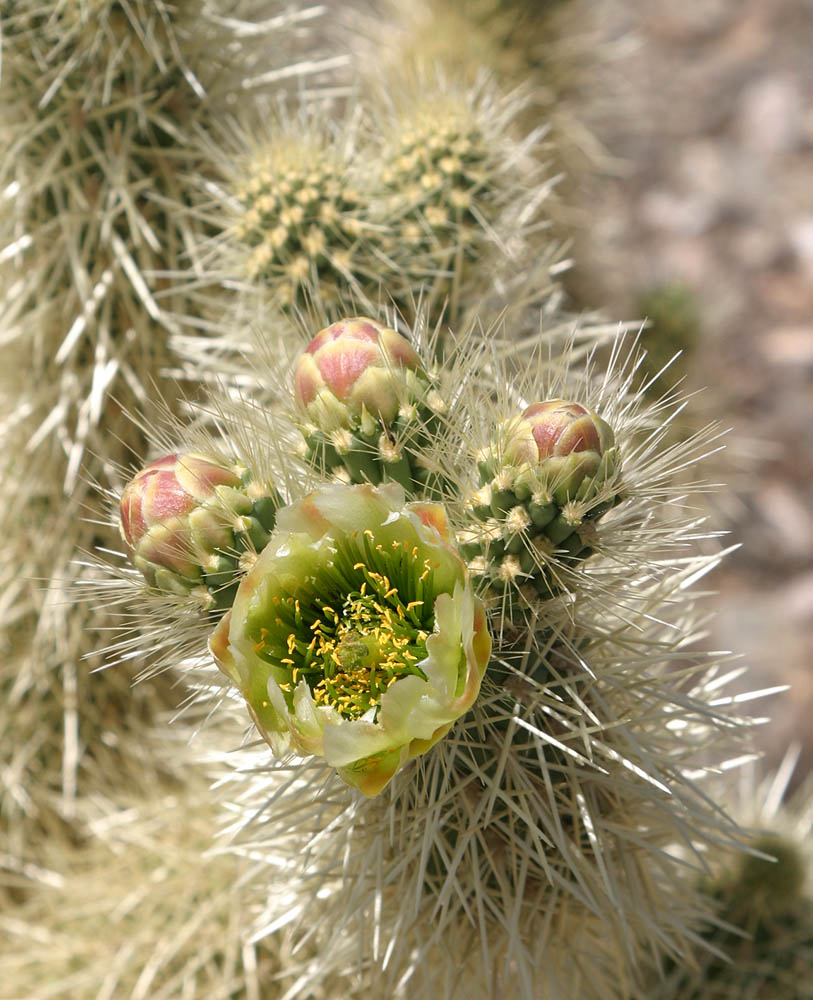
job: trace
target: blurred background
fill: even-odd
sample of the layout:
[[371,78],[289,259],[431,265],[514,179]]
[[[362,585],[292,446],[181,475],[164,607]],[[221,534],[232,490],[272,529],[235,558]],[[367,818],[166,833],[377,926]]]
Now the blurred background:
[[[813,396],[813,64],[813,5],[799,0],[690,0],[680,3],[646,0],[595,0],[597,40],[607,53],[599,69],[601,84],[590,124],[606,155],[605,169],[586,183],[577,204],[584,221],[578,228],[574,288],[616,319],[649,315],[665,363],[672,345],[685,348],[686,388],[704,390],[695,407],[732,428],[720,459],[720,480],[730,484],[714,516],[740,546],[713,578],[717,614],[709,644],[741,652],[750,672],[748,687],[790,684],[792,689],[764,703],[773,720],[760,733],[767,766],[775,766],[791,740],[805,743],[797,780],[813,765]],[[671,301],[672,328],[657,319]]]

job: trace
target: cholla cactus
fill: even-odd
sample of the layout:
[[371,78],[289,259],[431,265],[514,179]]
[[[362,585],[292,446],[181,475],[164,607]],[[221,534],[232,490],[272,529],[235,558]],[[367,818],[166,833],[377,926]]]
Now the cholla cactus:
[[[262,880],[264,844],[272,844],[277,891],[267,899],[262,926],[287,926],[293,940],[316,942],[319,956],[304,963],[291,997],[317,992],[328,982],[383,995],[453,996],[461,964],[484,995],[614,997],[631,996],[647,955],[688,955],[690,938],[707,911],[684,867],[681,844],[700,855],[709,840],[734,842],[736,830],[695,786],[699,775],[745,724],[725,709],[723,659],[691,652],[701,626],[687,584],[717,565],[718,556],[669,559],[698,535],[697,517],[676,502],[692,485],[674,482],[681,469],[710,447],[712,433],[678,444],[667,444],[669,402],[652,412],[616,349],[612,371],[600,379],[541,365],[534,346],[489,343],[473,338],[458,357],[439,362],[418,328],[409,343],[372,320],[351,320],[317,336],[304,362],[293,358],[273,405],[226,397],[227,430],[284,466],[284,501],[269,542],[238,589],[234,605],[209,640],[219,668],[236,684],[264,738],[282,758],[273,765],[248,749],[245,772],[223,775],[235,787],[234,830]],[[512,503],[491,492],[500,517],[547,490],[554,524],[570,503],[595,511],[592,554],[555,551],[570,535],[555,540],[546,573],[562,584],[523,595],[522,613],[481,580],[488,613],[483,619],[445,522],[464,534],[482,524],[469,499],[481,475],[492,481],[511,468]],[[414,448],[415,464],[444,472],[432,486],[411,479],[412,507],[397,484],[375,487],[361,471],[356,484],[318,482],[331,472],[317,462],[303,467],[276,443],[311,405],[313,418],[347,431],[367,415],[387,428],[415,376],[431,370],[432,389],[443,399],[442,416]],[[419,589],[432,545],[446,581],[428,593]],[[279,353],[252,377],[271,384]],[[484,674],[487,620],[494,647]],[[291,397],[298,363],[298,413]]]
[[708,948],[698,950],[692,967],[677,967],[669,962],[660,977],[651,981],[648,994],[655,1000],[732,1000],[748,996],[758,1000],[799,1000],[813,996],[813,888],[811,884],[811,787],[809,779],[786,798],[788,785],[800,753],[798,747],[790,749],[778,771],[759,782],[756,764],[746,769],[733,796],[730,787],[721,792],[740,822],[750,825],[753,832],[747,848],[752,853],[733,855],[715,851],[708,860],[712,873],[701,880],[702,891],[713,904],[713,916],[702,932]]
[[[74,821],[77,837],[69,840],[56,829],[43,841],[41,865],[24,864],[3,881],[12,888],[4,907],[0,961],[3,967],[3,991],[7,996],[44,997],[165,997],[243,997],[257,1000],[270,982],[283,977],[291,956],[281,937],[257,944],[248,941],[252,929],[254,894],[242,881],[251,869],[242,859],[212,851],[212,831],[218,820],[200,750],[188,748],[183,738],[168,745],[166,735],[142,727],[137,738],[155,753],[170,753],[184,776],[181,784],[175,775],[157,780],[145,795],[117,773],[118,787],[110,794],[81,798]],[[206,751],[213,755],[241,738],[237,720],[222,716],[207,732]]]
[[[52,4],[17,0],[3,7],[0,94],[0,199],[0,336],[5,352],[0,417],[4,438],[0,527],[7,546],[0,568],[3,665],[0,671],[0,724],[6,736],[0,782],[3,818],[9,818],[13,856],[36,848],[25,829],[39,821],[52,828],[54,814],[69,816],[86,781],[100,788],[123,772],[149,788],[166,764],[143,756],[138,732],[155,708],[178,702],[168,683],[131,695],[125,674],[89,682],[113,622],[106,610],[76,610],[67,596],[77,576],[94,574],[77,566],[83,551],[117,542],[107,524],[105,490],[120,491],[123,468],[144,451],[146,439],[123,411],[141,408],[148,423],[155,419],[154,384],[175,364],[168,338],[196,308],[187,295],[169,292],[170,276],[188,266],[200,267],[201,226],[187,212],[193,178],[210,170],[192,141],[227,105],[228,95],[239,89],[246,101],[271,80],[281,51],[295,52],[295,25],[312,17],[313,11],[281,13],[277,4],[232,3],[228,16],[209,1],[63,0]],[[19,487],[20,468],[27,469],[25,497]],[[132,665],[136,673],[150,661],[147,653]]]
[[[3,301],[4,339],[25,341],[37,365],[39,380],[58,387],[56,412],[30,446],[42,455],[61,434],[58,450],[69,453],[64,479],[68,492],[75,486],[86,447],[105,455],[104,442],[113,429],[107,420],[104,435],[99,429],[106,399],[118,388],[119,404],[146,402],[150,380],[170,361],[168,334],[189,305],[166,295],[166,277],[201,240],[184,206],[189,199],[187,174],[206,168],[190,138],[236,87],[248,90],[261,85],[258,42],[270,28],[218,17],[204,0],[191,0],[170,7],[164,3],[123,5],[117,0],[61,2],[48,11],[40,4],[23,0],[4,19],[2,137],[6,149],[0,187],[15,209],[7,212],[3,258],[7,265],[9,299]],[[232,55],[223,43],[224,30],[236,40],[253,33],[258,38]],[[129,423],[120,419],[122,434]]]
[[[564,240],[571,241],[574,228],[589,230],[590,219],[580,217],[577,193],[606,162],[606,154],[589,127],[606,110],[599,76],[613,60],[609,53],[602,59],[601,50],[607,43],[600,36],[596,5],[576,0],[529,3],[477,0],[462,4],[449,0],[412,0],[407,5],[394,0],[374,0],[354,15],[347,45],[358,54],[356,61],[370,85],[419,69],[440,72],[466,86],[475,86],[486,70],[505,91],[521,85],[528,99],[518,111],[519,130],[532,129],[541,121],[546,123],[548,141],[539,147],[550,170],[562,179],[556,195],[546,205],[546,216],[555,220]],[[571,197],[558,197],[564,188]]]
[[[22,960],[20,996],[67,990],[102,996],[256,996],[280,987],[288,1000],[346,995],[625,999],[641,988],[644,963],[688,962],[711,909],[692,873],[714,845],[735,843],[737,831],[703,788],[706,773],[726,764],[748,722],[729,711],[723,655],[696,652],[704,628],[690,589],[720,558],[690,554],[709,534],[683,497],[696,491],[681,473],[713,446],[713,432],[672,444],[667,436],[675,399],[647,406],[632,363],[575,374],[545,360],[549,329],[562,327],[554,296],[539,316],[560,249],[535,238],[549,185],[533,165],[539,130],[517,143],[509,135],[521,103],[485,82],[457,88],[440,75],[366,113],[367,131],[314,118],[303,139],[285,122],[224,181],[190,135],[210,132],[217,93],[230,90],[234,54],[247,90],[264,79],[258,48],[236,44],[291,22],[287,16],[247,26],[208,4],[58,3],[53,10],[21,0],[10,19],[13,147],[19,208],[3,254],[15,273],[3,292],[2,339],[15,351],[37,337],[39,392],[3,407],[3,425],[41,461],[26,492],[10,477],[2,525],[26,526],[0,561],[13,644],[0,727],[13,735],[29,724],[39,676],[63,678],[66,736],[61,798],[76,798],[78,761],[96,756],[107,791],[139,754],[141,805],[110,796],[75,802],[72,817],[98,870],[97,840],[111,843],[130,891],[112,912],[106,887],[90,895],[81,935],[57,924],[59,949],[42,929],[45,911],[76,916],[70,897],[96,887],[85,862],[61,863],[63,886],[48,875],[50,837],[30,864],[18,823],[8,862],[30,896],[7,930],[47,947]],[[107,652],[155,671],[181,670],[213,718],[252,717],[263,741],[216,753],[238,860],[207,857],[207,885],[193,896],[201,833],[212,827],[197,764],[179,752],[165,757],[189,787],[165,796],[152,743],[112,723],[81,731],[78,669],[65,668],[102,633],[116,608],[130,616]],[[124,541],[134,564],[106,583],[97,564],[82,570],[100,600],[92,618],[40,615],[33,647],[25,648],[42,605],[16,583],[27,539],[47,566],[41,523],[56,505],[66,527],[50,588],[79,543],[110,548],[112,525],[75,529],[80,504],[98,518],[105,490],[121,494],[122,468],[150,442],[164,458],[138,472],[118,504]],[[163,334],[186,351],[181,321],[210,334],[212,354],[230,354],[227,385],[213,403],[189,405],[169,444],[129,426],[118,404],[145,403],[145,424],[153,424],[151,378],[178,364]],[[223,331],[202,288],[261,288],[289,318],[307,308],[329,321],[386,300],[409,319],[421,297],[431,323],[339,318],[299,355],[291,323],[262,326],[265,347],[240,360],[241,332]],[[1,775],[11,812],[45,813],[40,789],[26,799],[40,746],[26,732]],[[104,929],[136,910],[113,956],[87,913],[102,912]],[[179,365],[197,380],[209,377],[199,342]],[[189,211],[188,184],[212,200]],[[226,233],[217,234],[222,204],[234,211]],[[165,287],[191,261],[185,288]],[[507,303],[505,336],[490,322]],[[485,330],[460,334],[478,312]]]
[[[365,983],[369,992],[395,996],[456,997],[461,982],[477,996],[625,997],[633,991],[640,959],[667,946],[682,954],[701,913],[676,848],[689,828],[693,842],[726,835],[682,775],[710,738],[702,707],[717,683],[716,671],[698,666],[691,705],[680,705],[669,676],[639,668],[629,673],[628,631],[614,651],[598,640],[581,650],[585,674],[565,679],[565,664],[553,654],[545,661],[551,677],[530,676],[522,660],[503,687],[486,679],[479,703],[434,750],[400,775],[380,797],[366,801],[347,793],[324,766],[295,763],[264,770],[257,754],[246,754],[242,773],[232,775],[230,814],[237,813],[246,857],[259,859],[256,880],[262,879],[262,844],[273,844],[274,879],[289,889],[283,898],[269,894],[263,924],[287,921],[301,941],[318,936],[318,958],[309,963],[296,997],[334,977]],[[643,636],[642,658],[663,647],[663,633]],[[632,693],[636,685],[649,691],[643,701]],[[668,651],[679,660],[687,655],[674,645]]]

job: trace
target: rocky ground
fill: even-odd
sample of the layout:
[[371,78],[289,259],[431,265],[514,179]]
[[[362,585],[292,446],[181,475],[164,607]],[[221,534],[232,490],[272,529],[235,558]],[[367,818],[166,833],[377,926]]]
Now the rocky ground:
[[707,388],[705,407],[731,426],[724,468],[734,490],[722,513],[733,540],[742,545],[715,577],[718,616],[711,644],[741,651],[750,667],[749,686],[791,683],[792,689],[764,706],[774,720],[761,734],[769,763],[775,763],[793,738],[806,744],[799,776],[813,766],[813,443],[813,59],[813,2],[796,0],[593,0],[607,57],[601,109],[593,126],[607,151],[612,169],[587,192],[580,258],[586,271],[602,276],[595,290],[613,317],[630,317],[641,292],[664,281],[681,281],[695,294],[701,311],[703,335],[689,366],[688,385]]

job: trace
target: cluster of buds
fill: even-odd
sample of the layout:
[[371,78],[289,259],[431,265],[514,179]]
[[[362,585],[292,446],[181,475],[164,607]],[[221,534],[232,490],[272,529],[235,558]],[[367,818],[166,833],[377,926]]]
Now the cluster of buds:
[[414,348],[404,336],[367,318],[337,321],[315,336],[296,364],[294,394],[311,463],[337,480],[286,506],[246,468],[196,453],[169,456],[147,466],[125,488],[121,503],[121,529],[135,563],[151,586],[175,593],[199,592],[207,608],[225,611],[209,645],[219,667],[238,687],[260,732],[275,752],[322,756],[348,783],[376,795],[408,760],[426,752],[474,702],[491,652],[484,607],[474,590],[530,583],[536,600],[554,593],[554,581],[544,561],[554,556],[572,564],[592,551],[592,522],[619,500],[619,458],[611,427],[581,405],[557,400],[536,404],[498,427],[494,443],[479,457],[481,487],[468,508],[468,529],[459,541],[450,530],[445,506],[427,499],[433,492],[455,500],[442,473],[426,465],[442,434],[440,397]]
[[323,472],[336,474],[352,483],[396,481],[410,494],[427,492],[434,472],[424,463],[428,445],[438,430],[443,403],[414,348],[404,336],[367,318],[353,318],[335,322],[315,336],[298,361],[295,374],[295,403],[305,419],[300,427],[306,440],[308,460]]
[[[521,102],[501,97],[490,83],[459,87],[435,78],[404,85],[397,105],[374,106],[362,132],[356,115],[341,123],[302,109],[292,120],[285,115],[271,122],[265,141],[258,147],[255,128],[240,130],[241,154],[223,163],[224,183],[218,187],[222,211],[231,217],[231,224],[217,242],[226,264],[239,267],[254,284],[271,290],[276,305],[304,309],[318,302],[328,321],[341,317],[343,302],[365,311],[380,298],[382,286],[402,316],[414,320],[416,298],[432,323],[440,319],[457,327],[458,289],[470,280],[487,247],[513,245],[537,214],[545,189],[511,135],[511,123]],[[491,282],[484,273],[477,297]]]
[[281,501],[278,493],[268,484],[259,482],[247,467],[194,452],[168,455],[144,467],[125,487],[120,502],[120,529],[134,563],[150,586],[172,594],[198,594],[205,610],[225,609],[231,605],[239,579],[268,542]]
[[482,224],[478,217],[494,200],[494,179],[488,171],[493,155],[482,132],[469,115],[449,115],[438,120],[437,109],[433,104],[432,114],[423,114],[400,134],[400,144],[382,176],[393,208],[401,207],[401,216],[396,238],[413,252],[417,250],[433,251],[471,242],[473,234]]
[[511,595],[514,587],[529,597],[548,598],[562,587],[555,568],[575,565],[593,552],[596,541],[595,521],[620,500],[620,457],[611,426],[579,403],[556,399],[529,405],[521,414],[505,421],[498,427],[494,442],[479,456],[480,489],[468,501],[476,522],[463,538],[463,550],[471,569],[487,588]]
[[503,147],[485,132],[481,118],[493,126],[488,114],[482,115],[465,100],[446,92],[433,92],[408,104],[396,118],[386,144],[385,165],[382,171],[382,248],[388,260],[396,262],[387,290],[401,313],[409,316],[416,287],[423,287],[423,307],[431,320],[456,324],[459,289],[483,254],[511,186],[511,178],[503,171]]

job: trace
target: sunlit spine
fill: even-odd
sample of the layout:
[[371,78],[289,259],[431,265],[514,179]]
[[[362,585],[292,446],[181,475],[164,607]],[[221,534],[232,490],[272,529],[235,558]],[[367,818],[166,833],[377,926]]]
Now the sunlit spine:
[[[178,367],[168,340],[195,308],[184,292],[170,291],[180,271],[197,271],[204,228],[187,213],[193,181],[211,169],[195,147],[194,136],[217,120],[235,91],[248,103],[261,90],[279,87],[276,71],[284,67],[292,77],[327,64],[315,58],[297,65],[297,37],[317,11],[282,11],[276,3],[231,5],[230,17],[205,0],[121,3],[117,0],[65,0],[49,5],[22,0],[3,12],[0,93],[0,198],[0,334],[6,362],[0,383],[0,417],[5,447],[0,468],[4,554],[0,567],[4,598],[0,611],[4,634],[0,724],[8,737],[0,787],[4,816],[9,818],[14,853],[34,849],[26,830],[71,814],[83,789],[104,786],[132,766],[133,783],[150,782],[165,764],[142,753],[138,733],[155,709],[179,701],[168,682],[129,693],[131,679],[150,662],[147,652],[116,675],[89,675],[102,662],[96,651],[110,641],[111,615],[104,609],[77,608],[71,595],[77,577],[95,578],[93,570],[78,566],[87,551],[119,544],[108,523],[106,491],[119,491],[135,456],[144,456],[148,441],[126,411],[141,411],[147,424],[155,420],[159,390],[178,405],[178,391],[164,376]],[[19,489],[21,469],[27,469],[25,492]]]

